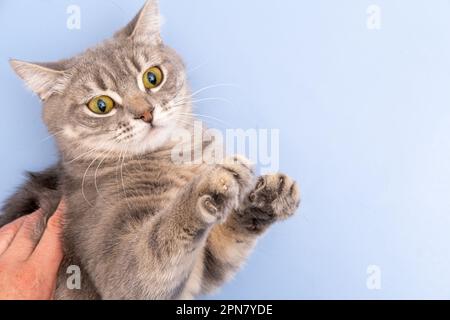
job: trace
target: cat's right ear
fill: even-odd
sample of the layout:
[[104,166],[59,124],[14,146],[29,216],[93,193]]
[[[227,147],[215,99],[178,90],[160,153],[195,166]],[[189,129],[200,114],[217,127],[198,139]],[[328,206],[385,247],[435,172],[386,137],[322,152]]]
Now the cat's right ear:
[[63,71],[52,68],[50,64],[46,64],[32,63],[11,59],[10,64],[12,68],[16,73],[34,93],[38,95],[44,101],[50,97],[54,93],[61,92],[64,82],[65,77]]
[[161,44],[162,40],[160,35],[161,23],[161,19],[158,0],[147,0],[143,7],[130,23],[124,28],[115,34],[115,38],[133,38],[134,40],[147,42],[152,45],[157,45]]

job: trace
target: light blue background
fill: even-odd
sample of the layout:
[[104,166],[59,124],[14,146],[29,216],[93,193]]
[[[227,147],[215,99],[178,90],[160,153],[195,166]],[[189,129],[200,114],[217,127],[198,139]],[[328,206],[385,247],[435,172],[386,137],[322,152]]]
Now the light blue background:
[[[178,50],[192,70],[190,76],[193,89],[220,83],[233,83],[237,87],[222,87],[203,92],[202,98],[219,97],[231,100],[231,104],[211,101],[198,104],[197,112],[219,118],[237,128],[281,128],[280,169],[296,178],[302,187],[303,200],[299,215],[288,222],[275,226],[262,240],[243,271],[214,298],[345,298],[450,298],[450,89],[450,2],[442,0],[425,1],[397,0],[288,1],[192,0],[188,1],[160,0],[166,22],[163,33],[166,42]],[[11,57],[28,60],[49,61],[73,55],[106,38],[129,21],[143,4],[143,0],[63,0],[1,0],[0,5],[0,94],[1,100],[0,133],[1,167],[0,198],[5,199],[22,180],[23,170],[41,170],[56,160],[56,151],[40,119],[40,105],[38,99],[30,94],[9,68],[7,60]],[[69,4],[78,4],[82,11],[82,29],[70,31],[66,27],[66,9]],[[371,4],[378,4],[382,10],[381,31],[370,31],[366,26],[366,9]],[[368,265],[381,267],[382,290],[368,290],[366,286]]]

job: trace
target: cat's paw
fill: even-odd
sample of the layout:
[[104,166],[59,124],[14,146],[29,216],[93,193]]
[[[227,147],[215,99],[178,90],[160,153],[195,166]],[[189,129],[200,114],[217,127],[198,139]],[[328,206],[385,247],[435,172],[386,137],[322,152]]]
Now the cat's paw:
[[236,156],[227,159],[221,164],[216,166],[209,171],[205,172],[199,184],[199,197],[198,204],[200,211],[208,223],[222,222],[233,209],[237,209],[242,202],[244,197],[251,189],[255,183],[255,178],[252,166],[249,161],[244,158]]
[[300,193],[297,183],[289,177],[283,174],[275,174],[260,177],[253,191],[248,194],[248,198],[245,202],[244,207],[237,211],[237,216],[239,224],[244,227],[249,231],[259,233],[263,231],[274,222],[287,219],[295,213],[299,206],[300,202]]
[[300,205],[300,192],[297,183],[289,177],[283,174],[274,174],[260,177],[254,190],[249,195],[249,200],[252,207],[255,207],[272,214],[276,220],[283,220],[288,218],[294,214]]

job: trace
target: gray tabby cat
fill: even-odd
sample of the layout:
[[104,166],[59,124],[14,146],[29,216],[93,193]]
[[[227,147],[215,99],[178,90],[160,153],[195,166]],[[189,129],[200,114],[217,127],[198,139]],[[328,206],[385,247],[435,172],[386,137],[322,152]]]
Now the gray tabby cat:
[[[291,216],[299,206],[299,191],[295,182],[287,176],[279,174],[256,178],[247,160],[234,156],[219,164],[175,164],[171,159],[171,151],[174,146],[171,135],[176,128],[192,129],[194,118],[191,114],[191,95],[186,79],[186,72],[180,57],[163,43],[160,37],[159,9],[156,1],[148,1],[133,21],[112,38],[76,57],[55,63],[35,64],[13,60],[11,64],[15,71],[44,102],[43,117],[50,132],[55,135],[61,156],[58,164],[44,172],[31,174],[27,182],[4,206],[0,226],[41,207],[49,214],[53,212],[61,198],[65,199],[67,210],[63,235],[65,258],[60,270],[56,299],[180,299],[191,298],[218,288],[238,270],[254,246],[258,237],[273,223]],[[66,269],[71,265],[80,266],[82,273],[82,290],[68,290]]]

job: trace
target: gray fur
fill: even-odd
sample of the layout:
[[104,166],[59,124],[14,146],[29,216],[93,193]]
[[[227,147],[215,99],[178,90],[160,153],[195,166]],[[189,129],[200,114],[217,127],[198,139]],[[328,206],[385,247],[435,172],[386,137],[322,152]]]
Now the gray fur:
[[[41,206],[49,216],[63,196],[67,209],[63,236],[65,256],[59,277],[56,298],[61,299],[186,299],[217,289],[239,269],[254,246],[258,236],[274,222],[288,217],[294,213],[299,203],[299,191],[294,181],[281,174],[256,178],[247,160],[238,157],[230,158],[220,165],[192,164],[180,165],[171,161],[170,152],[173,145],[169,138],[173,130],[180,128],[192,130],[191,99],[184,66],[180,57],[163,43],[159,35],[159,15],[156,1],[148,1],[133,21],[111,39],[73,58],[55,63],[33,64],[15,60],[10,63],[18,74],[43,101],[44,107],[43,118],[49,130],[55,137],[61,155],[59,164],[42,173],[32,174],[24,186],[5,204],[0,226]],[[96,117],[88,111],[86,105],[91,98],[107,93],[118,102],[115,114],[107,117]],[[158,90],[146,91],[139,86],[140,74],[151,66],[161,66],[165,74],[165,81]],[[82,271],[82,290],[70,290],[66,288],[66,268],[70,265],[79,265]],[[151,125],[139,119],[142,113],[154,109],[154,121]]]

